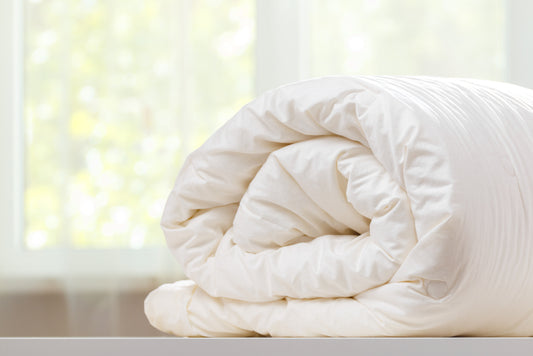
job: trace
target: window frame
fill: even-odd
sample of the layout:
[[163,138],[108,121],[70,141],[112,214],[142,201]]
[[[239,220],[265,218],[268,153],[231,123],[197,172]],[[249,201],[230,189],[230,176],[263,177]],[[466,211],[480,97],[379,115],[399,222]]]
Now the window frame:
[[533,66],[530,64],[533,63],[533,39],[527,37],[527,34],[533,34],[533,23],[530,16],[533,11],[533,2],[529,0],[505,0],[505,20],[506,18],[505,29],[506,51],[505,55],[506,61],[506,81],[527,87],[533,89]]

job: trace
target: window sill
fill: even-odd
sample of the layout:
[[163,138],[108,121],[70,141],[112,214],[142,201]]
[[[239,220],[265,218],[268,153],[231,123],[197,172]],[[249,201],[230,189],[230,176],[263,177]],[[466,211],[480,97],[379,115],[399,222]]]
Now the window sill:
[[185,278],[182,269],[166,248],[133,250],[129,249],[101,250],[69,250],[31,251],[10,250],[9,253],[0,253],[0,292],[7,293],[16,292],[42,292],[69,291],[77,292],[119,290],[131,291],[152,289],[163,283]]

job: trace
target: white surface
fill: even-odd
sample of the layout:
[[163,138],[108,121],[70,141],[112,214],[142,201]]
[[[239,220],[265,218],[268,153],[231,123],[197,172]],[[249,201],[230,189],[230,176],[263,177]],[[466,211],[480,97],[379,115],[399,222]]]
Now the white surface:
[[315,339],[240,338],[217,339],[159,338],[56,338],[34,339],[30,338],[0,339],[0,353],[4,356],[24,356],[28,355],[57,356],[75,355],[80,356],[109,355],[127,355],[131,356],[152,355],[162,356],[187,355],[247,356],[296,355],[316,356],[331,355],[340,356],[344,355],[403,356],[440,356],[511,355],[515,356],[530,355],[533,348],[533,338],[467,338],[437,339],[431,338],[419,339],[407,338],[393,339],[387,338],[365,339]]
[[246,106],[185,161],[163,213],[162,224],[170,249],[184,267],[185,274],[192,280],[166,285],[153,292],[146,300],[146,312],[153,325],[164,331],[184,336],[248,336],[256,334],[278,336],[528,336],[533,334],[533,275],[530,264],[533,253],[533,190],[531,156],[533,152],[533,91],[509,84],[475,80],[420,77],[327,77],[290,84],[268,92]]

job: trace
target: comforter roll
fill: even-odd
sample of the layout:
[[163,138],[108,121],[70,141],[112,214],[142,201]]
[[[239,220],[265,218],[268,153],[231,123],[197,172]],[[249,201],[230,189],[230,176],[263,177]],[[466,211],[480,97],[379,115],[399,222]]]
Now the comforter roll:
[[169,248],[181,264],[188,279],[164,285],[150,293],[145,302],[145,312],[152,325],[165,332],[183,336],[449,336],[460,335],[505,336],[533,336],[533,91],[509,84],[477,80],[422,77],[326,77],[289,84],[263,94],[243,108],[185,161],[164,209],[161,223]]

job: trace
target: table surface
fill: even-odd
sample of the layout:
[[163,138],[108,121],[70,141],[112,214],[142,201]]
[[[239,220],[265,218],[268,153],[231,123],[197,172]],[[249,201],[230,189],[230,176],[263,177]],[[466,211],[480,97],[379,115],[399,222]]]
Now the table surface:
[[100,355],[126,355],[130,356],[145,355],[163,356],[170,355],[245,355],[249,356],[276,355],[304,355],[308,356],[319,355],[335,356],[340,355],[407,355],[411,356],[424,355],[500,355],[510,356],[533,355],[533,338],[459,338],[0,338],[0,356],[21,355],[59,356],[64,355],[88,356]]

